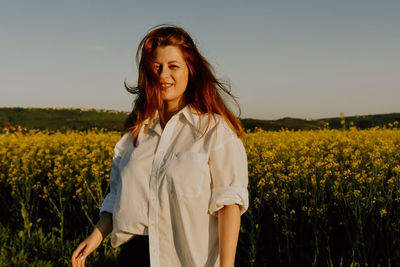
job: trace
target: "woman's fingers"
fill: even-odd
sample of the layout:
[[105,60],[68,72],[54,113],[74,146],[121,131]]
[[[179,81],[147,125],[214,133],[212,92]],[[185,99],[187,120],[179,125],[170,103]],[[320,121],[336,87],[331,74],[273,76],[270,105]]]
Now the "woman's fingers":
[[88,247],[84,247],[86,248],[78,255],[78,259],[77,259],[79,263],[79,265],[80,267],[84,267],[85,266],[85,262],[87,254],[86,249]]
[[[72,265],[74,267],[78,267],[83,266],[85,265],[81,265],[82,260],[85,260],[86,256],[84,255],[85,249],[87,246],[88,245],[84,242],[80,243],[72,255],[71,259]],[[83,259],[82,257],[83,255]]]
[[82,251],[78,254],[77,260],[79,264],[78,266],[80,267],[84,267],[85,265],[86,258],[97,248],[93,242],[93,240],[90,240],[90,239],[86,241],[86,245]]
[[79,265],[79,267],[84,267],[85,265],[86,256],[87,256],[86,250],[83,250],[81,254],[80,254],[78,259]]
[[89,254],[95,249],[90,247],[90,244],[88,244],[82,251],[78,256],[78,262],[81,264],[78,266],[85,266],[85,263],[86,259],[89,255]]

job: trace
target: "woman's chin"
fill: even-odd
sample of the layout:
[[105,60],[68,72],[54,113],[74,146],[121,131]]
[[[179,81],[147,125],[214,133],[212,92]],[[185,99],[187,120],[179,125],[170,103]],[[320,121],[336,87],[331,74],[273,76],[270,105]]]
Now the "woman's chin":
[[164,101],[168,101],[175,100],[177,98],[176,95],[173,94],[173,91],[172,93],[167,91],[164,92],[164,90],[161,95],[161,96]]

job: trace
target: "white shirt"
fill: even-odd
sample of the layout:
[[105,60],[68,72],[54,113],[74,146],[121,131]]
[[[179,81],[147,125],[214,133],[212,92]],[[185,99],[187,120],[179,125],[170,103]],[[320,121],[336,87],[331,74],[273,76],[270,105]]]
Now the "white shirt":
[[[248,209],[248,174],[246,153],[242,142],[228,125],[221,115],[215,114],[216,120],[211,119],[209,127],[205,135],[199,140],[207,126],[207,115],[198,115],[188,104],[172,117],[167,123],[164,129],[161,128],[158,113],[147,131],[141,128],[138,138],[137,147],[133,146],[133,133],[125,133],[115,145],[110,177],[110,191],[104,199],[99,216],[105,211],[112,213],[113,225],[111,244],[116,247],[126,242],[135,235],[149,235],[149,246],[151,267],[190,267],[219,266],[218,216],[217,211],[225,205],[239,204],[241,215]],[[144,124],[150,123],[148,118]]]

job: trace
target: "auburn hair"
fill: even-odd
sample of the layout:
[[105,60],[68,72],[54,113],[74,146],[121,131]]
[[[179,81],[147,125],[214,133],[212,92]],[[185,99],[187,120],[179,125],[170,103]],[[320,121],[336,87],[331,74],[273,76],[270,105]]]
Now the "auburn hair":
[[208,114],[208,127],[210,123],[210,118],[217,114],[221,115],[232,130],[236,133],[239,138],[242,137],[244,132],[240,120],[232,113],[223,100],[222,95],[226,94],[233,99],[239,110],[239,117],[241,113],[240,107],[234,96],[231,94],[229,85],[220,81],[216,78],[215,71],[208,61],[201,55],[194,42],[186,30],[175,25],[167,24],[162,24],[152,28],[144,37],[139,44],[136,54],[136,63],[138,67],[138,77],[137,86],[130,86],[124,81],[125,88],[130,93],[138,95],[134,102],[134,106],[132,111],[128,116],[124,123],[124,132],[133,132],[133,142],[136,147],[139,131],[143,125],[144,121],[149,118],[151,122],[154,118],[156,111],[162,116],[163,104],[161,97],[161,87],[159,78],[152,64],[153,57],[153,53],[157,47],[174,46],[179,48],[188,67],[189,73],[188,84],[184,94],[185,103],[189,105],[199,114]]

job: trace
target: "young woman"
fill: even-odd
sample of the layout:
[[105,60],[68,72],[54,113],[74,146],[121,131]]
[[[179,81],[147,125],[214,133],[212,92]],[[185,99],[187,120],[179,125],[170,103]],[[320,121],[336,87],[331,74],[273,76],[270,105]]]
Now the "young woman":
[[110,177],[110,192],[105,198],[100,211],[100,219],[91,235],[80,244],[72,255],[72,266],[83,266],[87,256],[98,247],[104,238],[112,231],[111,243],[114,248],[122,245],[119,261],[121,266],[183,267],[196,266],[234,266],[235,257],[240,225],[240,216],[248,209],[248,181],[247,158],[241,138],[243,131],[240,122],[227,107],[222,98],[223,92],[233,98],[226,87],[216,79],[213,69],[199,52],[189,34],[182,28],[172,25],[160,25],[150,31],[139,44],[137,55],[139,74],[137,87],[131,88],[125,84],[127,90],[138,95],[133,110],[125,122],[125,132],[115,146]]

